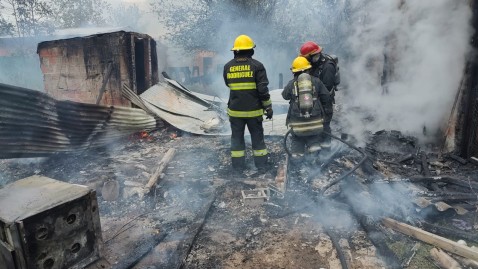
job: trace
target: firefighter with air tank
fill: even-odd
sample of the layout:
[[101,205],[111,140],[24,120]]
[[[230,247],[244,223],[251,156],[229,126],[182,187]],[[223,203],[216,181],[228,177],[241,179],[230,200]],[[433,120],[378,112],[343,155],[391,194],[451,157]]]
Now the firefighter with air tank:
[[291,151],[292,157],[302,157],[306,152],[312,154],[318,153],[321,149],[321,135],[323,130],[324,118],[325,114],[324,110],[324,106],[331,102],[329,92],[319,78],[309,75],[313,65],[304,57],[300,56],[293,60],[291,68],[294,78],[288,82],[282,92],[282,96],[285,100],[289,100],[289,108],[286,121],[286,125],[291,129]]

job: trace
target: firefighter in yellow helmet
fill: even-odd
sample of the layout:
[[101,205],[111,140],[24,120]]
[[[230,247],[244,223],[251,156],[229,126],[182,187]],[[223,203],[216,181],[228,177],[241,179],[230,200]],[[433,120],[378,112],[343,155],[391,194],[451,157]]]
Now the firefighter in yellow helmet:
[[324,106],[330,99],[327,89],[320,79],[309,74],[312,67],[310,63],[305,57],[299,56],[293,60],[291,68],[294,78],[288,82],[281,94],[285,100],[289,100],[289,108],[286,123],[287,126],[292,129],[291,134],[292,139],[291,152],[293,157],[302,156],[307,149],[307,153],[318,153],[321,149],[321,135],[323,130],[324,110]]
[[231,154],[232,166],[234,170],[242,172],[245,167],[245,161],[246,151],[244,135],[246,125],[250,133],[255,166],[260,170],[265,170],[268,166],[268,153],[264,139],[263,123],[263,115],[265,114],[267,119],[272,119],[273,114],[272,105],[268,88],[268,80],[265,68],[262,63],[252,58],[254,53],[255,43],[248,35],[240,35],[235,39],[233,48],[234,58],[225,64],[223,74],[225,83],[230,89],[227,112],[229,116],[230,124],[232,133],[231,138]]

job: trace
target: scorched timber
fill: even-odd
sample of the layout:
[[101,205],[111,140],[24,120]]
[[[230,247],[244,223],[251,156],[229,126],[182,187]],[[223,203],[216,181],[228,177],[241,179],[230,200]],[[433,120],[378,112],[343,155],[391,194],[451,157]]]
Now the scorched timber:
[[383,222],[385,226],[417,239],[427,243],[441,248],[452,253],[474,260],[478,260],[478,252],[471,248],[457,243],[448,239],[444,238],[409,225],[404,223],[399,222],[389,218],[384,218]]
[[151,177],[145,187],[145,193],[149,193],[153,187],[154,186],[155,186],[161,175],[164,170],[170,161],[174,158],[175,152],[176,150],[173,148],[168,150],[160,162],[159,165]]
[[474,189],[478,189],[478,183],[475,182],[471,180],[464,179],[451,177],[452,176],[437,176],[433,177],[419,176],[415,176],[408,179],[412,182],[431,183],[441,182],[455,185],[469,189],[471,188]]

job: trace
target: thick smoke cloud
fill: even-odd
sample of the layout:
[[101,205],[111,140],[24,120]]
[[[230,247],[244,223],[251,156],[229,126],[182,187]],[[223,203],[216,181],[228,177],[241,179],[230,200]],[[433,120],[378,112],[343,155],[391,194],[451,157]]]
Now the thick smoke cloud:
[[[339,54],[343,91],[338,93],[338,103],[343,110],[335,116],[345,131],[359,137],[366,131],[375,131],[383,129],[395,129],[424,139],[433,136],[445,123],[462,76],[466,57],[470,50],[469,41],[472,30],[469,24],[471,11],[466,1],[446,0],[428,0],[416,1],[393,0],[389,1],[371,0],[323,0],[311,2],[303,0],[291,1],[277,1],[272,17],[276,24],[264,24],[261,18],[250,17],[243,20],[234,19],[234,8],[226,5],[218,10],[224,11],[221,27],[217,31],[214,48],[219,48],[215,65],[222,65],[232,58],[231,48],[235,37],[240,34],[249,34],[257,44],[255,58],[263,62],[268,72],[271,90],[279,88],[279,74],[283,75],[284,84],[292,77],[289,68],[302,43],[309,40],[317,41],[327,53]],[[176,45],[166,49],[162,47],[159,51],[163,58],[159,61],[160,65],[193,66],[193,56],[189,51],[181,52]],[[36,74],[34,79],[13,79],[5,67],[0,78],[2,82],[16,84],[20,81],[27,82],[28,88],[43,89],[41,75],[38,64],[21,64],[26,68],[34,69],[21,73]],[[161,36],[167,32],[152,13],[145,13],[138,22],[138,31],[150,34],[161,42]],[[220,73],[214,65],[215,76],[210,90],[223,98],[227,92]],[[144,13],[153,1],[134,1]],[[38,61],[38,56],[34,53],[32,59]],[[180,1],[190,5],[192,1]],[[428,137],[422,135],[425,128]]]
[[[346,124],[349,132],[359,135],[366,130],[394,129],[413,135],[424,140],[435,134],[442,126],[450,112],[453,100],[460,83],[469,47],[471,31],[470,25],[471,11],[466,1],[440,0],[406,1],[351,0],[353,10],[359,11],[352,14],[351,33],[347,39],[349,57],[341,64],[342,72],[348,87],[344,101],[344,111],[342,119]],[[429,137],[422,135],[425,129]]]
[[[472,31],[470,24],[471,11],[466,1],[442,0],[406,1],[354,0],[320,1],[309,3],[298,1],[280,1],[274,12],[275,19],[282,24],[279,32],[276,25],[261,25],[259,21],[243,20],[225,21],[218,31],[222,39],[218,39],[216,47],[223,48],[219,53],[218,62],[224,63],[233,57],[229,50],[235,37],[240,34],[249,34],[257,44],[255,57],[265,64],[271,83],[271,90],[279,87],[279,73],[284,74],[284,84],[292,77],[289,68],[303,42],[310,40],[316,41],[323,46],[326,53],[337,54],[340,58],[343,92],[338,93],[338,103],[343,110],[335,116],[344,130],[360,138],[366,131],[397,130],[416,136],[422,141],[433,139],[446,121],[463,74],[466,57],[470,50],[469,42]],[[221,78],[213,88],[221,91]]]

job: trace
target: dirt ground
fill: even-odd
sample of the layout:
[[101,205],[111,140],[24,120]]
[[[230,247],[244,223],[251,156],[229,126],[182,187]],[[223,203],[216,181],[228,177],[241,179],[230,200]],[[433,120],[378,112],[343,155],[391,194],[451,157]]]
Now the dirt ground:
[[[31,175],[37,174],[63,181],[90,186],[98,192],[103,241],[102,256],[114,268],[341,268],[341,259],[351,268],[435,268],[427,253],[432,246],[422,243],[415,255],[410,252],[417,241],[383,227],[380,223],[381,217],[392,217],[419,226],[420,222],[430,221],[475,235],[478,228],[476,217],[476,198],[466,203],[467,213],[460,216],[454,208],[440,211],[432,204],[420,207],[411,202],[417,192],[406,179],[423,173],[417,160],[397,162],[402,156],[418,151],[416,141],[397,132],[383,132],[371,135],[368,144],[363,148],[372,159],[366,165],[322,194],[322,188],[357,165],[362,156],[357,152],[334,141],[331,153],[321,156],[317,162],[312,158],[289,164],[288,185],[286,193],[274,192],[275,180],[279,166],[285,159],[282,137],[265,137],[275,167],[262,174],[254,168],[251,157],[247,159],[249,167],[244,174],[235,174],[230,170],[229,137],[214,137],[190,135],[169,127],[144,135],[136,134],[105,147],[70,155],[58,155],[47,158],[0,160],[0,186]],[[430,172],[433,176],[449,174],[475,180],[477,167],[471,164],[463,165],[434,153],[431,147],[426,148]],[[173,147],[177,151],[153,190],[144,196],[137,192],[145,184],[166,152]],[[255,206],[245,205],[240,191],[271,187],[269,200]],[[119,185],[118,196],[103,193],[111,183]],[[448,187],[440,183],[438,189],[452,191]]]

